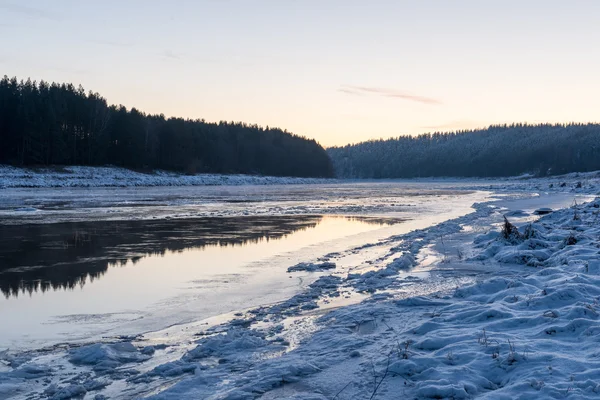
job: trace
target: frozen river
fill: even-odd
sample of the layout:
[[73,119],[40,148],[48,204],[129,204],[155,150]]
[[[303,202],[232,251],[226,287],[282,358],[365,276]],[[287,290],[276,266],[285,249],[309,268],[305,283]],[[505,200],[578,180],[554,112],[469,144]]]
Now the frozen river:
[[[398,349],[399,333],[428,332],[434,319],[440,323],[464,325],[463,310],[473,306],[471,297],[450,296],[491,280],[515,279],[534,270],[479,256],[478,238],[494,237],[505,215],[516,224],[532,223],[544,230],[551,226],[536,222],[535,209],[576,207],[598,191],[595,181],[563,185],[547,180],[356,182],[299,185],[109,188],[1,189],[0,199],[0,398],[23,399],[66,398],[165,398],[253,398],[266,390],[265,399],[284,398],[291,394],[317,391],[332,399],[341,389],[347,398],[369,398],[373,371],[385,368],[380,359],[392,348]],[[564,210],[566,225],[588,218],[585,208]],[[473,351],[474,329],[456,338],[469,351]],[[389,379],[389,393],[404,393],[405,379]],[[467,304],[438,313],[438,306],[464,300]],[[445,349],[440,358],[448,359]],[[484,363],[493,359],[485,354]]]
[[[0,348],[32,349],[64,342],[80,342],[155,331],[287,299],[301,291],[323,273],[286,273],[287,268],[301,262],[311,262],[330,254],[444,221],[470,212],[472,203],[487,199],[488,192],[461,189],[447,183],[361,183],[357,184],[114,189],[9,189],[0,191],[0,300]],[[337,260],[338,272],[358,267],[376,255],[374,249]]]

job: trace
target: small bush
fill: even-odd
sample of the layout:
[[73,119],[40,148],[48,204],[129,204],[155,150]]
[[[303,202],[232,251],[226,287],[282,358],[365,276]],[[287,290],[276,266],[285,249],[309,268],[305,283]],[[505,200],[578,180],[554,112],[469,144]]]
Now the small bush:
[[517,241],[522,239],[522,235],[518,231],[517,227],[510,223],[506,217],[505,215],[504,217],[504,221],[503,226],[501,232],[503,238],[507,240],[512,242]]
[[565,243],[567,246],[574,245],[577,243],[577,239],[572,232],[565,240]]

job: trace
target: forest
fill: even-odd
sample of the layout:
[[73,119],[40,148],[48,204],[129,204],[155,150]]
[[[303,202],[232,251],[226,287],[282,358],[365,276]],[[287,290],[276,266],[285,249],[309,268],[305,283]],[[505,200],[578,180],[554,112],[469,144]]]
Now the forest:
[[315,141],[292,134],[284,130],[237,122],[210,123],[202,119],[167,118],[163,115],[149,115],[134,108],[111,105],[98,93],[85,91],[83,87],[66,84],[18,80],[4,76],[0,83],[0,163],[22,166],[71,165],[113,165],[138,170],[164,169],[190,173],[237,173],[279,176],[330,177],[334,174],[331,162],[324,148]]
[[278,129],[237,122],[207,122],[202,119],[167,118],[163,115],[150,115],[133,108],[108,104],[100,94],[73,85],[22,80],[5,76],[0,81],[0,164],[22,166],[71,165],[113,165],[143,171],[158,169],[178,171],[184,173],[237,173],[279,176],[360,178],[372,179],[455,176],[460,177],[489,177],[512,176],[528,173],[540,176],[600,170],[600,124],[527,124],[493,125],[485,129],[435,133],[376,140],[325,149],[315,141]]
[[494,125],[485,129],[453,132],[425,134],[417,136],[403,136],[386,140],[375,140],[339,147],[328,148],[328,152],[332,160],[336,176],[343,178],[365,178],[370,179],[389,178],[440,177],[497,177],[530,174],[541,176],[600,170],[600,124],[593,123],[583,124],[572,123],[568,124],[526,124]]

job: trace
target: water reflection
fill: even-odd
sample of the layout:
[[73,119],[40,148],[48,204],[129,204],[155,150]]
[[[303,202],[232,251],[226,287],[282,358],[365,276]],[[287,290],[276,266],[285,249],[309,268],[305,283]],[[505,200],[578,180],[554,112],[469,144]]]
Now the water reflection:
[[346,216],[345,218],[350,221],[360,222],[372,225],[385,226],[390,226],[399,223],[407,221],[403,218],[377,217],[373,216]]
[[6,298],[39,291],[73,289],[104,275],[109,267],[135,263],[143,257],[150,255],[164,255],[167,251],[180,252],[188,249],[212,246],[237,246],[282,238],[294,232],[316,227],[322,216],[249,216],[241,218],[210,218],[183,220],[78,222],[53,224],[0,225],[0,289]]

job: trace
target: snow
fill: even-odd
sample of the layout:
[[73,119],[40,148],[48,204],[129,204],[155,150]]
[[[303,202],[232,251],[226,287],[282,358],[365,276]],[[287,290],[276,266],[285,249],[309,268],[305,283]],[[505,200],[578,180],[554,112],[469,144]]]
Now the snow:
[[[217,174],[207,174],[185,175],[167,171],[157,170],[146,173],[137,172],[119,167],[104,167],[70,166],[55,168],[28,169],[4,165],[0,165],[0,188],[38,188],[61,187],[129,187],[152,186],[204,186],[227,185],[254,185],[322,183],[334,181],[330,179],[287,177],[275,177],[233,174],[229,175]],[[36,211],[34,210],[24,209],[20,211]]]
[[145,361],[150,358],[146,349],[138,349],[130,342],[117,342],[119,343],[109,344],[99,343],[88,345],[73,349],[69,353],[69,360],[72,364],[79,365],[86,365],[93,366],[93,370],[99,373],[103,373],[110,372],[124,364],[128,363]]
[[47,388],[50,389],[45,392],[51,400],[65,400],[82,396],[86,394],[87,392],[86,388],[82,385],[78,385],[74,384],[75,385],[71,385],[61,388],[53,387]]
[[288,268],[286,272],[296,272],[303,271],[312,272],[325,270],[330,269],[336,269],[336,264],[332,262],[314,263],[306,263],[304,262]]
[[[205,174],[187,175],[161,170],[155,170],[144,173],[113,166],[96,167],[86,166],[73,166],[38,168],[23,168],[0,164],[0,188],[102,187],[146,187],[191,186],[250,185],[297,184],[312,184],[340,182],[335,179],[289,177],[277,177],[235,174]],[[460,183],[461,188],[479,190],[486,188],[503,191],[530,189],[534,188],[557,192],[571,191],[578,192],[589,192],[592,188],[597,188],[600,181],[600,170],[595,172],[575,173],[544,178],[536,178],[525,176],[495,179],[481,178],[422,178],[407,180],[343,180],[342,182],[410,182],[414,183],[449,182]]]
[[[0,395],[22,398],[34,379],[47,379],[42,385],[46,397],[58,399],[84,395],[112,397],[123,384],[131,391],[114,397],[164,399],[189,398],[218,399],[351,399],[436,398],[467,399],[596,398],[600,396],[600,352],[597,345],[600,332],[600,198],[559,210],[549,196],[529,197],[516,194],[473,205],[473,212],[432,226],[332,254],[316,263],[306,262],[289,267],[288,272],[318,274],[318,278],[299,294],[285,301],[238,312],[232,319],[207,327],[194,326],[198,330],[194,340],[181,354],[147,342],[143,337],[67,348],[64,362],[77,370],[69,376],[43,362],[42,352],[26,355],[0,352]],[[581,175],[555,178],[577,193],[598,194],[598,178],[590,175],[581,189],[576,187]],[[345,269],[342,260],[376,248],[388,250],[356,269]],[[534,187],[549,187],[550,180],[521,180],[516,186],[524,193]],[[515,228],[502,233],[505,216]],[[534,211],[546,207],[554,211],[537,217]]]
[[[480,204],[471,216],[445,223],[424,232],[409,233],[405,238],[431,244],[441,232],[448,235],[447,242],[462,236],[471,240],[473,255],[467,259],[446,261],[463,269],[478,269],[485,272],[475,283],[422,296],[397,299],[396,294],[337,309],[316,319],[317,329],[298,346],[277,357],[264,357],[269,351],[278,355],[281,340],[244,349],[243,372],[226,364],[201,371],[153,397],[158,400],[181,397],[226,398],[343,398],[367,398],[376,393],[378,398],[395,398],[399,395],[409,398],[552,398],[557,397],[588,398],[600,395],[600,365],[597,360],[597,336],[600,332],[599,219],[599,200],[583,206],[557,211],[536,221],[522,221],[518,240],[506,240],[498,229],[480,234],[468,233],[456,228],[457,224],[480,221],[482,227],[501,220],[503,209]],[[415,260],[409,248],[400,246],[397,250],[409,255],[392,261],[378,280],[370,281],[377,274],[369,273],[349,276],[346,283],[359,286],[380,285],[380,280],[395,275],[389,271],[413,267]],[[259,317],[280,322],[280,310],[275,306],[273,310],[262,310]],[[206,346],[213,348],[210,341],[199,340],[196,352]],[[530,247],[543,246],[548,252],[532,253]],[[577,232],[577,243],[568,240],[573,231]],[[241,336],[238,328],[222,328]],[[262,334],[269,339],[270,333],[267,328]],[[219,378],[227,376],[226,384]]]

